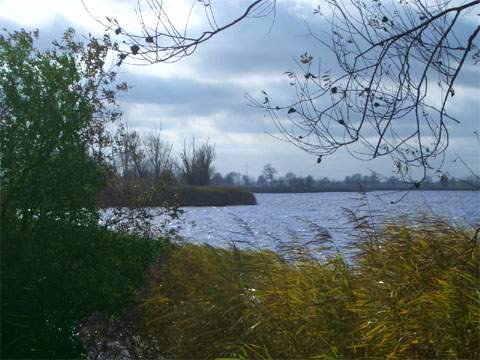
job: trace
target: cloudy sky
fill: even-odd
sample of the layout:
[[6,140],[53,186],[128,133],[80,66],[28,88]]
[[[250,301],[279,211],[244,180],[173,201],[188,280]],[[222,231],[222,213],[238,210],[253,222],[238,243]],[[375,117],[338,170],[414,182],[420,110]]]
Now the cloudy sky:
[[[303,0],[280,0],[277,5],[275,18],[247,19],[205,43],[191,56],[173,64],[158,64],[146,66],[123,65],[120,70],[120,79],[128,82],[132,89],[120,97],[120,104],[129,127],[147,133],[151,129],[160,127],[166,139],[178,149],[194,135],[198,141],[208,140],[216,145],[217,157],[215,165],[220,172],[236,171],[257,177],[265,164],[271,162],[281,175],[289,171],[301,175],[326,176],[339,179],[356,172],[364,173],[373,170],[390,177],[394,171],[391,160],[387,158],[366,162],[353,159],[344,149],[318,163],[314,157],[273,137],[277,132],[270,118],[261,111],[247,104],[246,94],[261,98],[261,91],[266,90],[280,100],[294,100],[284,72],[296,68],[295,60],[306,51],[323,60],[323,66],[327,67],[331,59],[313,38],[307,35],[306,22],[315,30],[321,30],[320,18],[313,16],[312,11],[318,2]],[[43,46],[53,39],[58,38],[67,27],[74,27],[78,34],[101,34],[104,28],[88,14],[80,0],[0,0],[0,27],[12,30],[20,28],[39,29]],[[479,141],[474,132],[480,129],[479,89],[480,85],[479,65],[460,81],[460,94],[455,97],[450,109],[463,123],[450,128],[451,140],[447,158],[447,171],[456,176],[468,176],[468,170],[457,162],[451,162],[458,154],[477,172],[480,168]],[[134,11],[137,0],[84,0],[91,12],[99,17],[114,16],[124,25],[134,28],[138,22]],[[219,22],[231,18],[248,4],[248,0],[232,0],[227,2],[217,1],[216,14]],[[180,26],[184,23],[191,1],[170,0],[170,15],[173,21]],[[205,27],[205,18],[195,11],[189,23],[193,29]]]

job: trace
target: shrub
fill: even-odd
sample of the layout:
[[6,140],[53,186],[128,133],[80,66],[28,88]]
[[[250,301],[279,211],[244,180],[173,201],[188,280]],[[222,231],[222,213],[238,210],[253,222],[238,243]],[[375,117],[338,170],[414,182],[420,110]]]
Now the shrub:
[[120,316],[134,304],[136,292],[142,285],[145,271],[158,257],[166,245],[165,241],[148,239],[112,232],[100,227],[67,225],[59,223],[42,222],[37,224],[28,232],[24,231],[20,232],[10,226],[2,226],[2,265],[1,272],[2,294],[2,358],[78,358],[83,351],[75,335],[77,323],[95,312],[102,312],[114,316]]
[[330,251],[326,257],[305,249],[288,258],[270,251],[224,249],[189,244],[173,248],[161,265],[155,270],[156,276],[150,281],[146,295],[140,306],[140,326],[142,337],[157,348],[146,357],[189,358],[239,357],[250,358],[334,358],[340,357],[478,358],[480,331],[479,247],[469,231],[456,228],[441,222],[431,222],[419,226],[389,225],[374,237],[365,237],[355,242],[347,260],[341,254]]

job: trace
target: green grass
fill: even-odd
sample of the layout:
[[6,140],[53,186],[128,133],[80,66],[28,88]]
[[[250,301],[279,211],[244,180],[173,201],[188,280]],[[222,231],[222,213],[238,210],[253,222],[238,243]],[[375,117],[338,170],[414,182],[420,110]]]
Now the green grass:
[[286,258],[275,252],[217,248],[189,244],[175,247],[156,270],[156,276],[148,283],[148,292],[139,307],[141,315],[139,325],[144,343],[143,358],[157,358],[162,355],[168,358],[210,358],[223,357],[246,358],[449,358],[473,359],[480,357],[480,310],[479,247],[471,232],[437,221],[426,222],[419,226],[390,225],[376,235],[371,231],[361,239],[352,240],[352,249],[357,255],[347,261],[339,252],[321,260],[305,249]]

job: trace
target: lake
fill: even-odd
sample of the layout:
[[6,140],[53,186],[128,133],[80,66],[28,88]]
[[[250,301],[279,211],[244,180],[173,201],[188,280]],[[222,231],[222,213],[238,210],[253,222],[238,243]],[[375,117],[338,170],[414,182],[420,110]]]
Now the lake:
[[248,243],[257,247],[276,248],[283,242],[293,239],[307,242],[313,239],[315,233],[312,229],[321,230],[328,233],[337,245],[341,247],[354,232],[346,208],[358,214],[371,214],[375,224],[380,225],[386,221],[398,222],[404,219],[417,219],[423,215],[436,215],[450,220],[457,224],[475,226],[480,223],[480,192],[470,191],[419,191],[409,192],[399,203],[391,203],[400,199],[406,193],[391,191],[368,192],[366,199],[359,193],[332,192],[328,193],[274,194],[256,194],[258,205],[254,206],[202,207],[186,207],[182,223],[178,225],[180,229],[180,234],[189,241],[206,243],[217,246],[228,246],[233,241],[239,243]]

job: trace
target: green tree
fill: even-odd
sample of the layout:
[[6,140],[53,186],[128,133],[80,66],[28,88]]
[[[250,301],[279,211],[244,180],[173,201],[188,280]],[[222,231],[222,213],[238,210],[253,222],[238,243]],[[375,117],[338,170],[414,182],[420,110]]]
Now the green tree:
[[52,50],[40,52],[32,46],[37,34],[23,31],[0,35],[0,85],[1,227],[1,314],[2,358],[79,358],[82,349],[75,337],[77,323],[97,310],[117,315],[134,302],[135,289],[141,285],[145,268],[158,256],[162,243],[124,234],[114,233],[98,225],[98,210],[95,203],[97,192],[105,181],[106,169],[105,147],[110,144],[106,124],[113,121],[119,116],[115,103],[115,92],[126,85],[115,85],[115,72],[104,69],[109,40],[91,38],[84,44],[77,42],[73,30],[67,30],[62,42],[53,44]]
[[104,178],[98,163],[102,160],[102,149],[106,144],[105,123],[115,119],[119,113],[108,108],[105,104],[114,102],[114,91],[109,88],[115,77],[114,72],[105,72],[103,67],[108,48],[96,39],[91,39],[87,46],[74,42],[74,30],[65,32],[63,42],[56,44],[54,50],[40,53],[32,46],[36,33],[17,32],[0,37],[0,101],[4,110],[0,124],[0,144],[3,214],[16,217],[20,214],[25,222],[34,218],[60,218],[78,222],[96,220],[95,195]]

